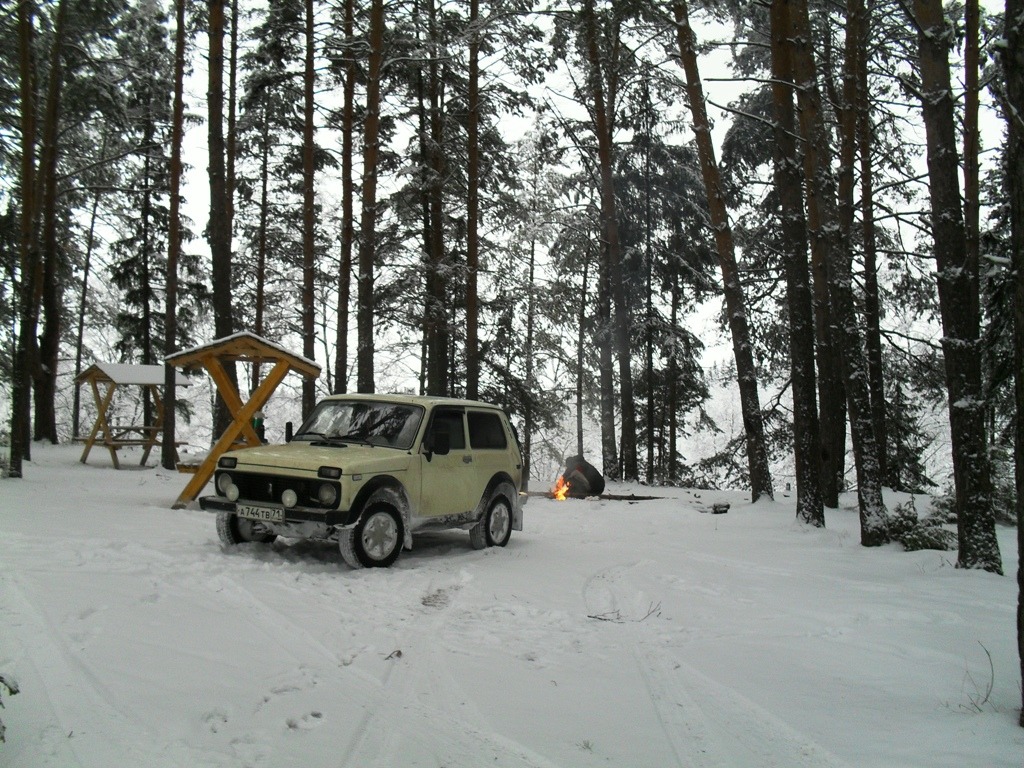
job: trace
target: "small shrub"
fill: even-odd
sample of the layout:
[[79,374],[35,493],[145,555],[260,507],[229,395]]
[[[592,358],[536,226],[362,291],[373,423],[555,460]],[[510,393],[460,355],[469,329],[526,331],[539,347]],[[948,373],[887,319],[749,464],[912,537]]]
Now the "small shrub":
[[[15,680],[11,677],[0,674],[0,692],[5,688],[11,697],[19,692],[19,688]],[[5,742],[5,736],[6,730],[2,720],[0,720],[0,743]],[[3,708],[2,696],[0,696],[0,708]]]
[[907,503],[896,506],[892,511],[889,522],[889,534],[891,539],[902,544],[906,551],[917,551],[926,549],[944,551],[955,550],[958,546],[957,534],[942,527],[945,515],[927,517],[921,520],[918,515],[912,497]]
[[956,502],[955,491],[951,485],[947,485],[944,489],[943,493],[934,497],[932,503],[934,513],[943,523],[956,524],[957,522]]
[[957,534],[944,528],[935,526],[922,526],[915,529],[900,539],[906,551],[932,550],[949,551],[959,548]]
[[915,529],[919,524],[919,519],[914,502],[912,497],[907,503],[895,506],[891,512],[888,526],[888,530],[890,539],[900,541],[906,535]]

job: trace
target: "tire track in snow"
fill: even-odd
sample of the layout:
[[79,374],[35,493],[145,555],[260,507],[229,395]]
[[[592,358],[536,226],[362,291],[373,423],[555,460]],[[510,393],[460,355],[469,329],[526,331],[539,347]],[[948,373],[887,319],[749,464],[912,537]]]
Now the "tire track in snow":
[[[9,612],[4,620],[8,623],[20,625],[19,636],[30,638],[31,650],[6,648],[5,653],[14,660],[27,659],[33,668],[31,674],[19,673],[24,695],[45,700],[45,706],[55,724],[46,730],[45,743],[38,745],[40,752],[31,758],[30,765],[67,767],[74,765],[93,764],[96,755],[107,755],[109,765],[119,764],[127,757],[134,765],[158,765],[162,763],[160,749],[154,746],[151,752],[141,752],[138,742],[131,744],[128,755],[113,751],[118,740],[109,738],[109,734],[124,732],[126,720],[144,734],[145,728],[130,709],[122,705],[103,682],[65,639],[66,633],[37,606],[43,603],[18,574],[6,573],[0,581],[4,588]],[[33,688],[30,682],[40,682],[47,679],[59,679],[63,690],[44,688],[40,691]],[[155,733],[138,741],[153,745]],[[91,756],[84,763],[79,753]]]
[[654,616],[654,605],[639,586],[631,582],[630,575],[639,562],[627,562],[603,568],[584,580],[583,595],[590,617],[610,621],[616,629],[629,629],[622,632],[622,644],[628,646],[664,735],[674,754],[677,768],[730,768],[737,765],[785,768],[849,768],[806,735],[800,733],[733,688],[720,684],[672,654],[648,619]]
[[667,736],[673,745],[680,768],[727,768],[738,765],[780,768],[851,768],[804,734],[797,731],[735,689],[718,683],[689,664],[674,658],[652,643],[643,642],[633,652]]
[[[288,716],[286,726],[295,732],[329,725],[335,727],[333,748],[341,768],[362,768],[428,765],[473,768],[483,762],[516,768],[558,768],[555,764],[518,742],[496,732],[473,708],[448,671],[447,652],[438,639],[463,587],[472,579],[465,570],[456,575],[445,569],[433,571],[420,566],[413,570],[394,568],[382,573],[373,570],[319,574],[300,572],[296,581],[261,582],[275,591],[268,596],[257,593],[252,576],[262,568],[195,574],[195,582],[228,603],[226,611],[248,613],[279,654],[284,654],[295,671],[281,678],[256,706],[257,716],[281,709],[281,698],[298,694],[307,701],[312,687],[342,692],[345,699],[357,703],[362,713],[339,728],[324,711]],[[274,606],[290,593],[298,599],[316,592],[323,601],[319,627],[344,626],[346,617],[371,608],[379,613],[375,640],[357,649],[328,645],[288,611]],[[274,765],[272,749],[258,750],[265,737],[255,730],[232,742],[249,762]],[[230,716],[221,708],[208,712],[211,729],[224,730]]]
[[[556,764],[517,741],[495,732],[472,707],[450,673],[446,658],[447,652],[439,641],[441,630],[458,601],[458,593],[471,578],[463,571],[459,581],[440,588],[430,586],[418,598],[422,608],[399,636],[397,644],[403,655],[388,660],[393,665],[382,679],[379,688],[369,694],[364,703],[364,713],[339,764],[340,768],[390,768],[395,765],[412,766],[428,765],[467,768],[484,764],[515,768],[560,768]],[[432,752],[423,755],[424,746]]]

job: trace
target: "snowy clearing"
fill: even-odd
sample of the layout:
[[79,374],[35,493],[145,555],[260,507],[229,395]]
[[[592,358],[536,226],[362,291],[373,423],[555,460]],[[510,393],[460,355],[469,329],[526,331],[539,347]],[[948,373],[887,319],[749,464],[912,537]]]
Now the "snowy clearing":
[[[1024,750],[1015,630],[1016,580],[954,569],[955,553],[903,553],[900,547],[861,548],[853,509],[827,512],[827,530],[810,529],[794,522],[793,498],[751,505],[744,494],[613,485],[608,491],[664,496],[651,502],[530,499],[523,529],[505,549],[473,551],[465,531],[426,535],[389,570],[348,571],[335,546],[287,542],[222,551],[210,513],[169,508],[189,478],[158,469],[113,469],[98,451],[82,466],[78,447],[35,447],[23,481],[0,480],[0,672],[17,680],[21,694],[2,697],[8,742],[0,746],[0,766],[82,768],[228,766],[519,768],[620,767],[1021,766]],[[999,530],[1005,571],[1016,570],[1015,531]],[[732,504],[728,514],[704,513],[716,501]]]

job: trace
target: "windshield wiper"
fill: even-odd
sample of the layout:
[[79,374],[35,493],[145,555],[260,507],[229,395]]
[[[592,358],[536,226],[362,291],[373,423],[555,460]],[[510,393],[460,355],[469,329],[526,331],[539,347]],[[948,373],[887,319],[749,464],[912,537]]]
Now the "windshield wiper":
[[305,431],[294,436],[293,440],[302,438],[311,440],[311,445],[328,445],[342,447],[348,447],[345,443],[341,442],[344,438],[339,435],[328,435],[324,433],[315,431]]

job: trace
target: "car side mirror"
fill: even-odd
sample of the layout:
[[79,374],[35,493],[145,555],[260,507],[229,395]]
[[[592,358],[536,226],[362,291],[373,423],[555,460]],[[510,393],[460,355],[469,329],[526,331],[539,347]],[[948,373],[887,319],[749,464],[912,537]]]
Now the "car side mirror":
[[450,435],[446,432],[436,432],[431,435],[426,445],[426,454],[428,462],[434,454],[442,456],[450,453]]

